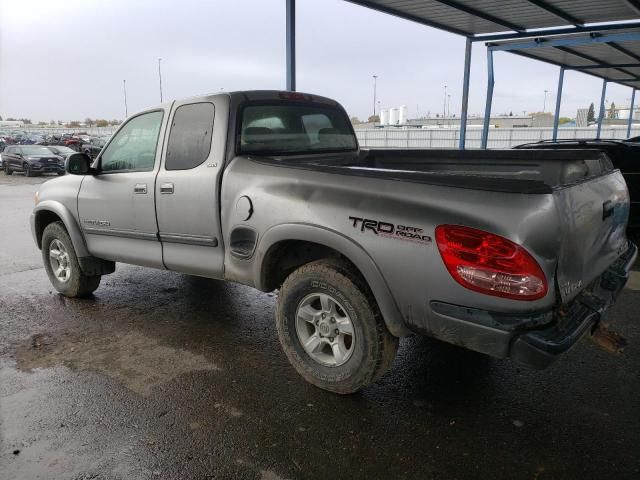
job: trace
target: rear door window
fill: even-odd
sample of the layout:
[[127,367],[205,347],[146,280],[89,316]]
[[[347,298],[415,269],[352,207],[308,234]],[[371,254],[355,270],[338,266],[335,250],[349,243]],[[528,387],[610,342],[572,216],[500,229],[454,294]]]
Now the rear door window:
[[211,149],[214,114],[214,105],[210,103],[196,103],[181,106],[177,108],[172,121],[165,163],[165,170],[185,170],[194,168],[204,162],[209,156]]

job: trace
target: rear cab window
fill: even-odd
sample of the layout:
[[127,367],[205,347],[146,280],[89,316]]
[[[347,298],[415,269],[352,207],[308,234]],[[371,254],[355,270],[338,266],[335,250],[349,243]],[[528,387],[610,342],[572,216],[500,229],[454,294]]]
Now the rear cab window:
[[239,153],[272,156],[336,152],[349,152],[357,150],[357,143],[349,119],[343,110],[319,104],[298,104],[279,102],[260,104],[249,104],[241,110],[241,116],[239,138]]

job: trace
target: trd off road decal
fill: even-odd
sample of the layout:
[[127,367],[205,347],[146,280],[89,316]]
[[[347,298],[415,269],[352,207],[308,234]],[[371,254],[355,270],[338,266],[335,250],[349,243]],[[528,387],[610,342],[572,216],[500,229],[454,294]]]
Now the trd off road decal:
[[416,227],[395,224],[364,218],[349,216],[353,227],[363,232],[368,231],[376,235],[394,238],[409,241],[425,244],[431,243],[432,240],[430,236],[424,234],[424,230],[420,228]]

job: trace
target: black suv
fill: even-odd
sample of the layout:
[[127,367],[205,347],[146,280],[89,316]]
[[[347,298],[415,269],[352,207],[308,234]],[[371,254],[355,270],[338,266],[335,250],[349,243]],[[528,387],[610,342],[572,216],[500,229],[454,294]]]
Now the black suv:
[[620,170],[626,182],[630,196],[630,211],[628,227],[630,232],[640,235],[640,167],[638,160],[640,153],[640,143],[636,143],[640,138],[636,137],[626,140],[591,139],[585,140],[571,140],[543,141],[516,146],[515,149],[596,149],[605,152],[611,160],[614,166]]
[[96,137],[90,139],[88,143],[83,143],[80,149],[80,151],[89,155],[91,159],[95,159],[105,145],[107,140],[104,138]]
[[65,175],[65,169],[64,160],[61,156],[55,155],[47,148],[42,146],[28,145],[9,145],[2,154],[5,173],[10,176],[13,172],[22,172],[28,177],[47,172],[52,172],[61,175]]

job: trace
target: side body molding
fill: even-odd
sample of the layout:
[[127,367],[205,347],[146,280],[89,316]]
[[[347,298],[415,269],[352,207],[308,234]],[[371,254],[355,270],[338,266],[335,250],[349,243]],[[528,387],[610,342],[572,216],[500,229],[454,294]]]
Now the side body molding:
[[307,224],[298,224],[282,224],[270,228],[262,235],[256,250],[253,263],[253,275],[254,285],[259,289],[263,289],[264,285],[262,274],[265,258],[271,247],[281,241],[295,240],[306,241],[326,246],[338,252],[350,260],[362,274],[370,287],[382,314],[388,329],[394,336],[401,337],[409,335],[411,332],[406,326],[399,309],[382,274],[373,260],[359,245],[347,236],[325,228]]

